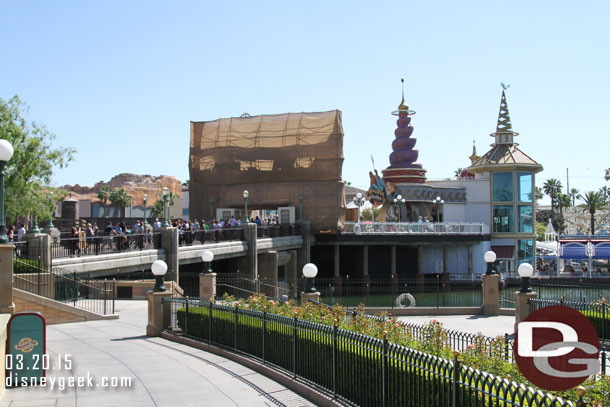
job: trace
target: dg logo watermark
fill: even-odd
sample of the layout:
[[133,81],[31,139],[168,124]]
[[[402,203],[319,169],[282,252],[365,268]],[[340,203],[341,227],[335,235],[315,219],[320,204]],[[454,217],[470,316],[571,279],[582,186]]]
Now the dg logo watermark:
[[599,357],[600,347],[597,331],[590,321],[581,313],[571,308],[557,305],[542,308],[530,314],[523,322],[519,323],[514,345],[514,354],[517,365],[524,376],[535,385],[545,390],[560,391],[567,390],[579,385],[592,375],[600,372],[600,364]]

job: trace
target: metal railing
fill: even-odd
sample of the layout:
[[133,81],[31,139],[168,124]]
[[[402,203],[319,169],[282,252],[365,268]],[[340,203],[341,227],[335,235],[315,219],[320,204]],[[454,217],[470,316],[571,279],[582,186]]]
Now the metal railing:
[[195,244],[201,244],[222,242],[231,241],[244,241],[244,228],[219,228],[217,229],[202,230],[194,231],[189,231],[179,230],[179,246],[187,246]]
[[572,402],[563,400],[511,381],[462,365],[457,356],[452,360],[447,360],[362,334],[323,324],[241,308],[177,299],[163,299],[164,319],[170,321],[169,331],[224,348],[228,351],[246,355],[282,371],[348,404],[367,406],[440,406],[444,407],[486,405],[521,406],[527,400],[529,406],[575,406]]
[[296,224],[273,224],[267,225],[257,226],[257,238],[266,238],[281,237],[297,235],[301,234],[300,226],[297,222]]
[[75,238],[62,238],[51,243],[51,258],[78,257],[88,255],[94,255],[134,251],[157,248],[161,248],[161,233],[155,232],[156,233],[101,236],[88,237],[83,239]]
[[105,315],[114,313],[115,287],[114,281],[100,280],[90,280],[88,273],[78,273],[57,269],[47,272],[42,268],[19,260],[14,260],[21,272],[13,275],[13,287],[25,291],[57,301],[68,303],[76,307],[100,314]]
[[489,233],[489,227],[481,223],[438,222],[434,223],[429,222],[423,223],[403,223],[381,222],[362,222],[358,223],[354,222],[345,222],[343,227],[342,234],[403,234],[422,235],[429,234],[452,235],[479,235]]

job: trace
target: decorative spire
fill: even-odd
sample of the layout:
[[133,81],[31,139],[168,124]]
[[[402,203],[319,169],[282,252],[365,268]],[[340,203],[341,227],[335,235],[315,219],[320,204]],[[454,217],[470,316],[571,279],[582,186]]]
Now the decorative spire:
[[469,157],[468,157],[471,161],[471,165],[481,157],[477,155],[476,149],[475,140],[473,140],[473,151],[471,156]]
[[513,137],[518,135],[518,133],[513,131],[508,107],[505,92],[510,86],[503,83],[501,85],[503,89],[502,93],[497,125],[496,132],[491,134],[492,137],[495,137],[495,145],[502,144],[506,144],[513,145]]
[[397,125],[395,132],[395,138],[392,144],[392,152],[389,157],[390,167],[382,171],[384,180],[393,183],[399,183],[403,182],[410,183],[424,183],[426,179],[425,174],[426,171],[422,169],[422,164],[416,162],[418,157],[418,150],[414,148],[416,143],[416,138],[412,136],[414,128],[410,125],[411,116],[417,112],[410,110],[404,99],[404,78],[401,78],[402,87],[402,100],[396,111],[392,112],[393,115],[398,116]]
[[405,103],[404,94],[404,78],[401,78],[402,94],[402,99],[401,103],[398,107],[398,111],[408,111],[409,109],[408,105]]

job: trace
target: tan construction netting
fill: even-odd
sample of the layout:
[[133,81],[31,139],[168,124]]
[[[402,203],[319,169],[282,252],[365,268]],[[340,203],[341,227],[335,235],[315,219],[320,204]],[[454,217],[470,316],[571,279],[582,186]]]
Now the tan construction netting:
[[208,219],[210,212],[210,197],[214,196],[214,208],[244,208],[242,193],[246,188],[249,192],[248,210],[275,209],[281,206],[295,206],[298,219],[299,195],[303,195],[304,218],[311,221],[311,231],[335,230],[342,221],[344,202],[344,186],[341,175],[343,159],[343,133],[340,110],[326,112],[306,113],[293,113],[222,119],[208,122],[191,122],[189,205],[190,217]]

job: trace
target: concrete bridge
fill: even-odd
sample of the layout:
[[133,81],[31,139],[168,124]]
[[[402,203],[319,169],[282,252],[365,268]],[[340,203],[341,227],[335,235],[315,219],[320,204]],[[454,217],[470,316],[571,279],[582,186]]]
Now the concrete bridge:
[[28,235],[28,257],[33,258],[40,258],[43,267],[49,271],[53,268],[76,273],[88,273],[91,278],[109,277],[127,273],[148,270],[155,260],[164,260],[168,265],[168,277],[178,281],[180,266],[198,263],[202,263],[202,254],[206,249],[214,253],[214,261],[225,261],[227,268],[233,272],[238,271],[253,279],[263,277],[277,280],[278,268],[284,266],[286,277],[297,277],[297,270],[309,261],[310,251],[309,222],[299,222],[298,234],[274,237],[257,237],[257,224],[249,224],[244,227],[243,240],[225,241],[218,242],[210,241],[203,243],[180,246],[179,230],[175,228],[168,228],[161,230],[161,247],[102,254],[83,254],[77,257],[67,257],[53,258],[51,254],[51,238],[45,234]]

